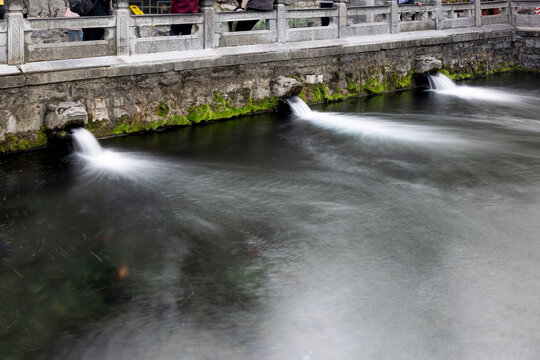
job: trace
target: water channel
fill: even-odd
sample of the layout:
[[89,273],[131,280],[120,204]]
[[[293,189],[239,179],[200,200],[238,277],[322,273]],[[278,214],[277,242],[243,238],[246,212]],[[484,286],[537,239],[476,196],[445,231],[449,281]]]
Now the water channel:
[[204,126],[104,140],[69,155],[54,149],[0,158],[0,359],[228,360],[469,359],[536,359],[540,358],[540,75],[508,74],[463,83],[436,91],[410,91],[312,107],[294,116],[267,114]]

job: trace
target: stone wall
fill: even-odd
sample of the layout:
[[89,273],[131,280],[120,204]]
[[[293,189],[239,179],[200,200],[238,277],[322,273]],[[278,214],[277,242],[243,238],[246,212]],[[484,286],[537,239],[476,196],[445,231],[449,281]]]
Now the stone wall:
[[529,31],[525,30],[516,31],[518,36],[515,41],[516,53],[518,54],[520,63],[524,68],[531,69],[540,70],[540,31],[531,29]]
[[520,57],[514,44],[514,30],[507,29],[503,31],[449,33],[438,38],[416,39],[417,34],[404,35],[409,37],[377,44],[363,43],[320,47],[316,42],[292,49],[285,46],[276,48],[270,53],[267,45],[255,46],[248,53],[223,55],[212,49],[198,57],[183,61],[179,60],[126,65],[119,60],[109,59],[107,66],[98,64],[94,67],[69,68],[69,62],[64,63],[64,69],[46,72],[41,69],[0,78],[0,148],[5,152],[43,144],[39,136],[48,114],[61,102],[69,101],[82,104],[89,113],[89,127],[99,136],[149,130],[168,125],[184,125],[274,109],[277,95],[272,87],[278,77],[283,76],[296,79],[303,84],[302,97],[308,102],[330,101],[345,97],[367,95],[413,87],[412,76],[415,58],[421,55],[429,55],[442,60],[444,69],[453,74],[480,75],[520,65]]

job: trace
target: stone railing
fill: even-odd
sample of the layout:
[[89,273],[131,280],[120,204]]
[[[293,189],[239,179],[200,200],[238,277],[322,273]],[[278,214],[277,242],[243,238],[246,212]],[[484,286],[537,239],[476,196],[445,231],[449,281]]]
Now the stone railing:
[[[461,3],[444,3],[440,0],[434,0],[421,6],[413,5],[398,6],[395,0],[388,2],[384,5],[374,5],[374,0],[366,0],[366,6],[347,6],[344,0],[336,0],[332,8],[291,9],[285,7],[284,0],[276,0],[273,11],[261,12],[214,12],[213,0],[201,0],[200,13],[194,14],[156,15],[131,15],[127,0],[117,0],[113,15],[104,17],[60,18],[24,18],[22,0],[6,0],[7,6],[6,20],[0,20],[0,63],[13,65],[39,61],[72,59],[101,56],[123,56],[183,50],[193,50],[246,45],[328,40],[364,35],[395,34],[402,32],[425,30],[438,30],[507,23],[517,26],[540,26],[540,16],[527,14],[523,9],[534,8],[536,1],[487,1],[473,0]],[[35,33],[68,28],[106,28],[105,40],[81,42],[62,42],[46,43],[36,40]],[[246,32],[230,32],[228,22],[260,19],[262,27]],[[168,30],[172,24],[194,24],[193,34],[184,36],[168,36]],[[305,27],[290,26],[291,19],[304,19]],[[320,19],[327,19],[323,27]]]
[[535,9],[540,7],[540,2],[536,1],[511,1],[511,8],[510,17],[511,23],[517,27],[540,27],[540,15],[535,15]]

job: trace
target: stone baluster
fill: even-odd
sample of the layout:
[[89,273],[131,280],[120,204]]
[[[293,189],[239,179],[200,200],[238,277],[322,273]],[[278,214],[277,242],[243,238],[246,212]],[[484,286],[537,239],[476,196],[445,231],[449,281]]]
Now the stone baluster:
[[346,38],[348,35],[348,30],[347,25],[348,27],[347,11],[346,0],[335,0],[335,1],[334,5],[337,6],[338,10],[338,38]]
[[475,26],[479,27],[480,26],[482,25],[482,17],[481,4],[481,0],[475,0],[474,4],[475,20]]
[[[442,30],[443,26],[443,9],[442,0],[435,0],[435,15],[434,13],[435,19],[435,25],[437,30]],[[452,13],[454,13],[453,10]]]
[[287,43],[287,28],[288,24],[286,15],[286,10],[284,0],[276,0],[274,4],[274,8],[276,11],[276,35],[277,39],[275,40],[279,43]]
[[512,7],[512,1],[510,0],[508,0],[507,3],[508,4],[507,11],[508,22],[510,25],[514,25],[515,21],[514,20],[513,10],[514,10]]
[[129,0],[116,0],[116,6],[114,12],[115,17],[116,15],[116,37],[117,55],[130,55],[130,17]]
[[23,0],[7,0],[6,8],[7,30],[8,42],[7,40],[8,64],[10,65],[23,64],[25,60],[24,57],[25,52],[24,45],[24,30],[23,7]]
[[390,33],[393,34],[399,33],[399,20],[400,22],[399,15],[399,8],[396,0],[391,0],[389,1],[390,5]]
[[201,0],[199,4],[200,4],[200,10],[204,14],[203,33],[203,40],[204,44],[203,45],[205,49],[209,49],[214,48],[214,44],[215,26],[214,0]]
[[[373,23],[374,21],[374,15],[372,14],[367,14],[365,20],[366,23]],[[375,5],[375,1],[373,0],[365,0],[365,6],[370,7],[371,7]]]

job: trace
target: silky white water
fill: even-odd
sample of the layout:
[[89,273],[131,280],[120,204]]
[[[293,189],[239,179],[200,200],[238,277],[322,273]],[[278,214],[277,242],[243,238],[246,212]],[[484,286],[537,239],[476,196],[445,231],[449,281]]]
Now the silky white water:
[[72,131],[75,154],[80,161],[85,176],[99,178],[119,178],[123,177],[127,178],[138,179],[146,178],[157,175],[165,170],[168,166],[166,162],[154,159],[145,154],[132,152],[125,152],[109,149],[103,149],[96,138],[87,130],[83,128],[77,128]]
[[[59,148],[0,157],[0,358],[32,360],[207,360],[239,360],[474,359],[505,360],[540,359],[540,293],[540,140],[539,104],[501,106],[496,103],[474,102],[429,91],[406,91],[311,107],[314,114],[288,117],[273,112],[202,126],[100,140],[98,150],[67,155]],[[540,74],[508,74],[469,82],[467,86],[502,89],[506,92],[540,98]],[[124,171],[99,164],[103,151],[117,154],[115,166],[132,159],[135,170]],[[429,143],[430,135],[441,142]]]
[[293,114],[298,118],[302,120],[307,121],[318,127],[336,132],[364,138],[383,140],[403,141],[414,143],[451,143],[455,144],[459,143],[463,143],[462,139],[447,132],[445,128],[436,128],[419,125],[414,125],[396,121],[388,114],[388,118],[381,116],[384,114],[371,115],[364,115],[330,112],[323,112],[313,111],[300,99],[295,97],[294,102],[290,103]]
[[484,101],[498,103],[513,103],[513,104],[526,101],[534,101],[534,98],[521,95],[516,95],[504,90],[493,89],[481,87],[475,87],[463,85],[457,85],[449,78],[443,74],[439,73],[432,75],[428,75],[428,81],[431,89],[438,94],[452,96],[471,101]]
[[297,96],[292,96],[287,99],[287,103],[288,103],[293,113],[297,115],[301,115],[308,114],[312,112],[308,105],[301,99]]

